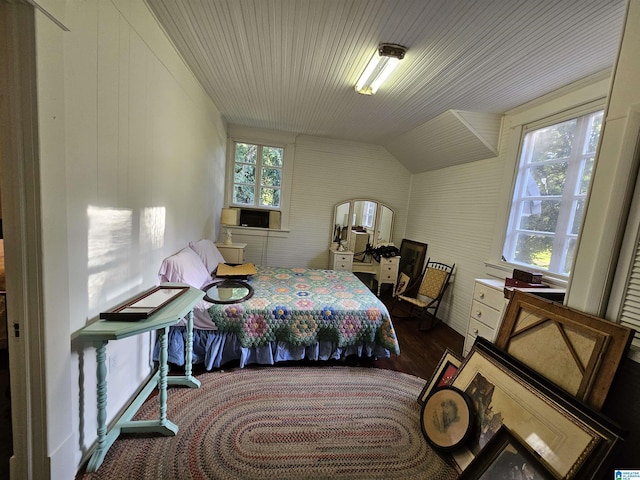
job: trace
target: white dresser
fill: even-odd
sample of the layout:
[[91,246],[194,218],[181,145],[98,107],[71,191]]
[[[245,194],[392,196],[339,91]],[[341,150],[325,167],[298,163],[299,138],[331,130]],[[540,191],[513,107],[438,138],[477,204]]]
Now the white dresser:
[[338,251],[332,248],[330,251],[330,269],[334,270],[351,271],[353,263],[354,252],[350,251]]
[[377,282],[377,294],[379,297],[381,285],[385,283],[393,285],[393,291],[395,292],[399,271],[399,266],[400,256],[386,258],[381,256],[379,264],[377,262],[377,268],[374,274],[374,277]]
[[476,279],[470,313],[463,353],[466,356],[472,347],[475,340],[478,335],[492,342],[495,340],[508,300],[504,296],[504,280],[494,279]]

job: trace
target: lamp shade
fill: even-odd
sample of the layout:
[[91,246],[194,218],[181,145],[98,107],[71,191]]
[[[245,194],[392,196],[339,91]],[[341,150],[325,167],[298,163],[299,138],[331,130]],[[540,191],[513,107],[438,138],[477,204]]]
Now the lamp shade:
[[239,225],[239,209],[233,208],[222,208],[221,212],[220,223],[223,225],[232,225],[236,226]]

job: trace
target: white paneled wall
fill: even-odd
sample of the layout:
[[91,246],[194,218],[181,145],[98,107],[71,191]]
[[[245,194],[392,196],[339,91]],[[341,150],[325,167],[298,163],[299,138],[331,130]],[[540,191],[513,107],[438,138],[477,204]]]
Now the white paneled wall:
[[394,231],[394,242],[399,246],[406,222],[406,210],[411,174],[392,156],[380,146],[309,136],[302,136],[297,139],[290,222],[291,230],[288,241],[269,241],[268,263],[290,266],[305,266],[315,268],[327,268],[329,260],[328,254],[331,238],[334,205],[350,198],[371,198],[388,205],[396,212]]
[[496,158],[414,175],[408,211],[408,220],[405,237],[428,244],[427,254],[432,260],[456,264],[453,282],[437,315],[458,332],[463,333],[466,329],[472,294],[474,278],[486,276],[483,260],[487,259],[494,240],[497,206],[505,199],[500,198],[503,170],[503,162]]
[[[104,311],[158,283],[157,272],[163,258],[201,237],[214,238],[223,201],[226,134],[222,118],[160,28],[144,2],[88,0],[67,3],[61,19],[70,31],[64,32],[46,16],[37,14],[39,122],[44,288],[45,348],[48,430],[52,478],[72,478],[68,471],[80,463],[96,438],[96,373],[94,347],[71,340],[69,336]],[[151,334],[108,343],[107,354],[109,359],[107,412],[108,422],[124,407],[153,369],[149,356],[153,345]],[[60,408],[59,401],[71,406],[72,415]],[[72,400],[58,393],[63,388]]]

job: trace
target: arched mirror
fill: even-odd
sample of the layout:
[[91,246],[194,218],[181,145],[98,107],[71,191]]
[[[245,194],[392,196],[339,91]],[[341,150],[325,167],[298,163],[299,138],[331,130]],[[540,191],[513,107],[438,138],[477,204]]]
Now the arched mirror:
[[371,256],[365,253],[368,245],[374,248],[392,242],[394,214],[393,210],[387,206],[374,200],[368,199],[353,199],[336,204],[334,210],[334,218],[332,234],[332,246],[337,249],[353,252],[353,258],[354,266],[359,263],[364,264],[369,264],[373,262]]

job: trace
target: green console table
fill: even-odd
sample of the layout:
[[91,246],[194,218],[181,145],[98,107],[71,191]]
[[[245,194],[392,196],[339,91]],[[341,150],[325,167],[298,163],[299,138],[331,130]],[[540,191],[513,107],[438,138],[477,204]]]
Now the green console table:
[[[190,287],[186,292],[180,295],[148,318],[137,321],[124,321],[100,320],[88,325],[76,333],[78,337],[92,342],[96,348],[97,364],[97,444],[87,466],[87,472],[94,472],[100,467],[108,450],[121,433],[151,432],[167,436],[175,436],[179,427],[167,419],[167,385],[182,385],[197,389],[201,384],[192,374],[193,316],[193,306],[204,297],[204,291]],[[157,330],[160,345],[159,366],[158,370],[144,387],[112,428],[107,431],[106,422],[107,387],[106,347],[109,340],[117,340],[148,332]],[[168,378],[168,348],[167,337],[169,327],[187,317],[187,339],[185,349],[185,374]],[[159,413],[159,420],[132,420],[132,418],[156,387],[158,387]],[[168,286],[177,286],[177,284],[162,284]]]

